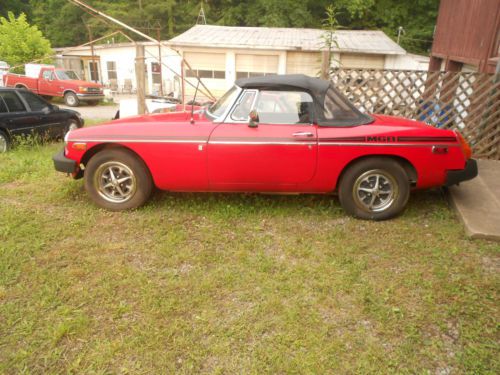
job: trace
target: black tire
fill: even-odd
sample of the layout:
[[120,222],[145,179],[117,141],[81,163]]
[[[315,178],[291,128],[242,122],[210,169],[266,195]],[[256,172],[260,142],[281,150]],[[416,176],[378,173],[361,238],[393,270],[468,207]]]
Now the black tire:
[[92,101],[87,101],[88,105],[91,106],[97,106],[99,104],[99,100],[90,100]]
[[64,100],[65,104],[72,107],[76,107],[79,106],[80,102],[79,98],[78,97],[75,93],[71,92],[66,92],[64,96]]
[[[95,204],[103,208],[113,211],[119,211],[133,209],[142,206],[149,198],[153,188],[153,184],[151,176],[147,167],[142,160],[132,153],[124,149],[115,149],[105,150],[99,152],[91,158],[86,167],[84,175],[85,183],[85,188]],[[122,184],[119,180],[123,180]]]
[[4,132],[0,130],[0,153],[2,153],[7,152],[10,148],[10,139],[8,135]]
[[376,157],[361,160],[348,168],[343,175],[339,185],[339,196],[340,202],[344,210],[349,214],[355,217],[368,220],[384,220],[393,218],[400,214],[405,208],[409,198],[410,190],[410,181],[403,167],[396,161],[390,158]]

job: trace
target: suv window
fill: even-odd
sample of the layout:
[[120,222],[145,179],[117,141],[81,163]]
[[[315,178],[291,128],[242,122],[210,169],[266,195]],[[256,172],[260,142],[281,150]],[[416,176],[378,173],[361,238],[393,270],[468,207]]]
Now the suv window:
[[263,123],[290,124],[308,124],[312,123],[313,116],[313,99],[309,93],[298,91],[261,91],[257,100],[256,108],[259,118],[259,122]]
[[26,110],[22,102],[15,92],[9,91],[5,91],[7,92],[0,92],[0,96],[4,101],[10,113],[11,112],[22,112],[26,111]]
[[48,104],[46,102],[36,95],[28,91],[22,91],[21,90],[20,95],[25,99],[32,111],[42,111],[47,108],[48,108]]
[[0,113],[7,113],[8,111],[7,107],[2,98],[0,96]]

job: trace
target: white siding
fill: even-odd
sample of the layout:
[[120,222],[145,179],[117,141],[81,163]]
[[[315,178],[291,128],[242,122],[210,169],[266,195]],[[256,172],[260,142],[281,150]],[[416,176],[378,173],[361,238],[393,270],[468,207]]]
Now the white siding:
[[321,68],[321,52],[288,52],[287,57],[287,63],[286,70],[287,74],[305,74],[314,77],[318,76]]
[[384,55],[368,54],[362,54],[340,53],[340,64],[342,68],[353,68],[376,69],[384,69],[385,57]]

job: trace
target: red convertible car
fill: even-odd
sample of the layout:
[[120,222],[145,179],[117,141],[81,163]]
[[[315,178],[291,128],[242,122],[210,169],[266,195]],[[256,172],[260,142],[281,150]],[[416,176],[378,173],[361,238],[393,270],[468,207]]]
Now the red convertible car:
[[379,220],[391,218],[403,211],[411,190],[451,185],[477,176],[477,166],[468,144],[457,131],[439,129],[408,119],[362,113],[354,107],[327,81],[300,75],[277,75],[236,80],[235,84],[221,99],[211,106],[201,110],[140,116],[115,120],[103,126],[73,130],[66,135],[64,151],[54,156],[55,170],[71,174],[75,178],[84,178],[86,190],[97,205],[112,210],[132,209],[145,204],[154,187],[171,191],[212,192],[337,193],[344,211],[359,218]]

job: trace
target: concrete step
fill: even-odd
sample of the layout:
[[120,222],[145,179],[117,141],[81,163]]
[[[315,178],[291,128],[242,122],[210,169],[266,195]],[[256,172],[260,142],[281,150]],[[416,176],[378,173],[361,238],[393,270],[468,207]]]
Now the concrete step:
[[484,239],[500,241],[500,161],[490,160],[478,160],[479,175],[474,179],[449,188],[449,195],[451,203],[464,225],[467,236],[474,239]]

